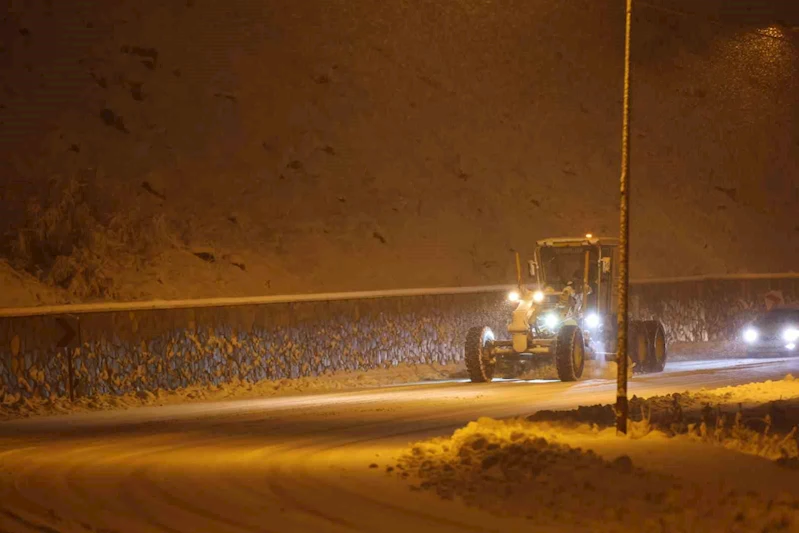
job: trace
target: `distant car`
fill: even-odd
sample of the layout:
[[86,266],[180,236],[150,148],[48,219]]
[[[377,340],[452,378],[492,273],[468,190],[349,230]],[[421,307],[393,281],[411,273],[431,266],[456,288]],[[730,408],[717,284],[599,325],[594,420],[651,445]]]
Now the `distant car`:
[[778,356],[799,355],[799,306],[775,308],[760,314],[743,330],[743,340],[748,346],[748,353],[755,356]]

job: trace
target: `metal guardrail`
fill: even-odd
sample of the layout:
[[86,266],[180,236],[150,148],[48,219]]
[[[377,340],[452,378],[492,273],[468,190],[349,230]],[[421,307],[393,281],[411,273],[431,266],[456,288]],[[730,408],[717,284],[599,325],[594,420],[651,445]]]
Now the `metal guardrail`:
[[437,288],[406,289],[291,295],[281,295],[254,297],[216,298],[173,300],[156,300],[135,302],[104,302],[81,304],[71,304],[15,308],[0,308],[0,318],[10,318],[53,315],[66,315],[108,312],[118,312],[190,308],[227,307],[236,306],[325,301],[355,300],[398,297],[488,293],[511,290],[514,285],[493,285],[489,286]]
[[[0,308],[0,318],[94,313],[115,311],[119,312],[149,310],[220,307],[307,302],[372,299],[379,298],[487,293],[511,290],[514,284],[464,287],[426,288],[304,294],[251,297],[217,298],[120,302],[104,302],[80,304],[70,304],[14,308]],[[752,274],[711,275],[630,280],[631,285],[667,284],[672,283],[718,281],[782,279],[799,279],[799,273]]]
[[653,278],[647,279],[631,280],[631,284],[641,285],[652,284],[661,284],[691,282],[714,281],[740,281],[763,280],[792,279],[799,279],[799,272],[792,272],[790,273],[740,274],[712,275],[707,275],[665,278]]

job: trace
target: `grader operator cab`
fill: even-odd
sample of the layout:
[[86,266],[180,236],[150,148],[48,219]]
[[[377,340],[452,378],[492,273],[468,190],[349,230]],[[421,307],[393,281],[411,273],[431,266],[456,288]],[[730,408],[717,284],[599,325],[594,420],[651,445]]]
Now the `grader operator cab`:
[[[576,381],[582,376],[586,359],[615,360],[617,351],[617,290],[618,240],[609,238],[596,238],[589,234],[585,237],[538,240],[534,259],[527,262],[529,273],[536,286],[531,289],[522,284],[520,263],[517,255],[518,288],[508,295],[509,301],[517,303],[508,328],[509,338],[499,339],[489,327],[473,327],[468,331],[465,344],[465,361],[471,382],[492,381],[498,359],[517,360],[539,357],[553,357],[560,381]],[[630,321],[628,335],[628,353],[636,372],[662,372],[666,362],[665,329],[659,321]]]

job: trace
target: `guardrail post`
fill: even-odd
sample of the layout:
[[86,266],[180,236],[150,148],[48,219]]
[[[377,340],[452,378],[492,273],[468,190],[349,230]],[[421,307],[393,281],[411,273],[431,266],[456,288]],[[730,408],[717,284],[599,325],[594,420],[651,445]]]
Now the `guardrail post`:
[[74,379],[73,356],[73,350],[68,348],[65,349],[67,360],[67,375],[67,390],[69,397],[70,402],[74,404]]
[[[63,331],[63,335],[56,345],[58,349],[63,349],[67,360],[67,392],[69,396],[70,402],[74,402],[74,355],[80,351],[82,344],[80,322],[80,317],[76,315],[68,315],[56,318],[56,321]],[[74,319],[76,325],[75,329],[65,318]],[[73,346],[73,341],[77,336],[77,347]]]

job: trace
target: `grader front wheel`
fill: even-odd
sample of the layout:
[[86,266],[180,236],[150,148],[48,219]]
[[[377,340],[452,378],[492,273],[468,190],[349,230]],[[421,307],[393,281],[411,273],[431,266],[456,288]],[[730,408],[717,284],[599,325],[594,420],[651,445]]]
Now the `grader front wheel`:
[[464,352],[467,371],[472,382],[489,382],[493,379],[496,361],[491,357],[490,350],[490,344],[494,339],[494,335],[491,329],[487,327],[473,327],[467,333]]
[[577,381],[582,375],[585,363],[585,345],[582,332],[578,326],[568,325],[562,327],[558,334],[556,353],[556,365],[559,379],[562,381]]

